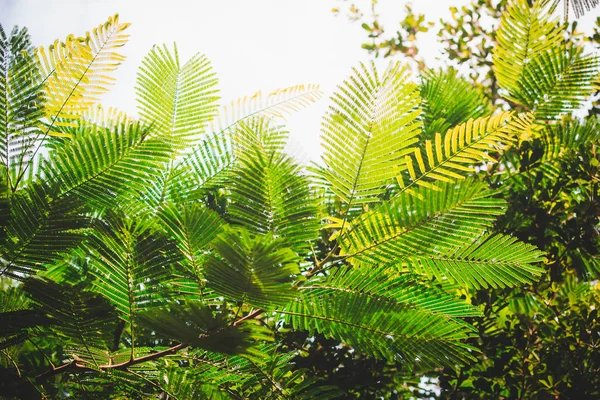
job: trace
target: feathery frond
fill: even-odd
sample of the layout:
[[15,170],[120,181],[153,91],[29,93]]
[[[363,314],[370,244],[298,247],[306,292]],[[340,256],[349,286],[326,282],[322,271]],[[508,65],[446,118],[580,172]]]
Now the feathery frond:
[[230,135],[234,145],[235,153],[238,158],[248,154],[252,155],[257,152],[261,153],[266,157],[273,157],[283,152],[289,136],[289,133],[285,126],[278,124],[270,119],[265,117],[252,117],[241,121],[230,129]]
[[63,338],[67,354],[76,354],[78,362],[91,368],[96,368],[109,361],[109,344],[111,340],[111,333],[115,326],[116,319],[113,308],[101,297],[93,293],[87,292],[78,287],[65,284],[60,285],[48,280],[29,278],[24,283],[24,289],[31,297],[35,310],[50,318],[50,329],[53,334]]
[[512,99],[524,105],[533,112],[537,120],[555,120],[562,116],[580,108],[586,100],[594,91],[593,80],[600,72],[600,58],[594,54],[583,55],[583,47],[572,47],[567,49],[559,48],[553,49],[541,54],[530,61],[519,82],[520,86],[519,90],[514,92]]
[[460,77],[455,69],[451,68],[447,70],[429,70],[424,72],[421,78],[420,93],[422,98],[424,139],[433,139],[436,132],[444,132],[453,127],[466,122],[470,119],[476,119],[491,114],[491,104],[484,96],[465,79]]
[[198,294],[203,290],[205,285],[203,271],[203,263],[209,251],[208,245],[222,230],[224,222],[216,213],[197,204],[176,205],[168,202],[160,210],[158,217],[163,224],[163,229],[175,242],[182,257],[181,265],[183,269],[183,273],[186,278],[196,283]]
[[579,108],[589,95],[593,94],[593,80],[600,72],[600,59],[595,55],[583,55],[583,48],[565,41],[563,33],[564,29],[556,19],[550,20],[548,16],[558,3],[547,0],[537,0],[531,8],[525,0],[515,0],[508,8],[502,19],[497,35],[498,43],[493,52],[493,63],[500,87],[506,91],[506,98],[523,106],[534,114],[537,120],[554,120]]
[[109,130],[118,129],[119,126],[129,125],[134,121],[124,112],[112,107],[106,108],[99,104],[96,105],[87,109],[82,115],[83,124],[84,126],[88,125],[97,126]]
[[316,216],[317,212],[317,206],[310,189],[307,177],[302,175],[301,168],[287,156],[282,154],[271,154],[263,152],[258,148],[242,157],[237,167],[228,182],[231,188],[231,204],[228,211],[232,222],[243,226],[250,231],[259,234],[271,233],[274,238],[280,238],[297,252],[308,249],[311,241],[318,237],[319,221]]
[[586,11],[590,11],[591,10],[600,4],[600,0],[564,0],[567,4],[571,4],[576,17],[579,18],[584,15]]
[[400,305],[387,299],[366,293],[343,291],[332,293],[306,294],[279,311],[292,328],[327,334],[340,339],[352,346],[371,355],[401,361],[409,366],[417,363],[430,366],[443,364],[451,366],[460,365],[472,360],[471,347],[461,342],[469,337],[470,327],[466,324],[439,314],[424,312],[410,306]]
[[220,234],[212,243],[215,252],[208,255],[204,266],[205,276],[208,286],[227,298],[268,309],[286,302],[295,296],[296,291],[292,285],[294,277],[299,274],[298,257],[293,251],[285,247],[285,240],[274,238],[272,234],[251,236],[247,230],[239,228],[228,230]]
[[355,268],[348,266],[342,266],[333,270],[325,277],[319,280],[313,279],[299,287],[300,292],[308,292],[312,295],[326,296],[331,293],[343,292],[362,293],[404,306],[411,307],[428,312],[454,317],[480,316],[481,312],[469,304],[423,282],[419,282],[417,275],[403,274],[398,274],[388,267]]
[[264,117],[273,120],[280,120],[310,104],[316,102],[320,97],[322,93],[318,85],[310,84],[305,85],[298,85],[276,90],[265,96],[259,91],[250,96],[246,96],[233,101],[230,105],[225,106],[219,111],[218,116],[212,128],[213,132],[223,132],[234,126],[238,123],[249,118]]
[[233,168],[236,159],[233,142],[230,136],[221,132],[214,134],[206,135],[196,147],[193,152],[183,157],[176,166],[175,174],[184,177],[177,184],[182,186],[180,196],[183,200],[187,197],[193,199],[192,195],[199,192],[216,188],[222,186]]
[[505,150],[509,146],[518,140],[519,136],[528,131],[531,120],[531,115],[516,116],[509,111],[495,116],[480,118],[466,122],[448,131],[442,140],[442,134],[436,133],[434,140],[425,140],[424,149],[415,147],[412,156],[406,155],[399,169],[402,173],[396,178],[401,188],[401,192],[415,193],[414,189],[415,185],[436,189],[434,182],[438,181],[450,183],[465,179],[466,174],[474,172],[476,167],[485,162],[497,162],[489,153]]
[[110,213],[105,217],[105,221],[96,221],[93,233],[89,239],[89,247],[91,251],[91,271],[96,278],[93,282],[94,290],[102,295],[115,306],[121,318],[132,326],[138,314],[153,306],[164,302],[165,287],[170,279],[173,265],[179,262],[178,255],[174,243],[162,234],[154,230],[148,221],[133,221],[122,217],[115,213]]
[[164,164],[171,160],[173,152],[171,145],[159,137],[150,137],[148,130],[137,123],[125,124],[109,130],[96,126],[90,127],[86,134],[79,135],[54,150],[44,169],[46,178],[59,184],[63,193],[77,194],[91,203],[104,207],[114,206],[115,202],[136,198],[160,175]]
[[353,75],[343,83],[332,97],[333,105],[324,118],[322,139],[325,152],[323,158],[328,168],[324,171],[333,191],[346,205],[347,211],[366,204],[380,202],[380,197],[393,181],[397,164],[409,153],[416,142],[421,129],[418,87],[409,81],[408,72],[398,64],[392,64],[380,77],[373,65],[369,66],[361,64],[360,69],[353,69]]
[[87,33],[85,38],[76,38],[72,35],[68,36],[64,42],[57,41],[47,49],[43,47],[37,49],[38,58],[44,80],[45,104],[46,115],[51,125],[47,128],[48,133],[52,133],[53,126],[71,126],[74,120],[79,119],[82,113],[98,100],[98,96],[106,92],[115,79],[107,75],[115,70],[123,62],[124,56],[116,51],[127,42],[128,36],[125,31],[129,24],[120,22],[118,15],[109,18],[107,22]]
[[496,33],[497,44],[492,52],[493,67],[500,87],[508,92],[512,97],[521,90],[521,80],[530,62],[537,56],[555,48],[561,48],[564,42],[563,33],[563,28],[557,18],[551,18],[552,13],[556,7],[556,2],[551,0],[536,0],[531,8],[526,0],[512,0],[509,4],[501,20],[500,25]]
[[596,118],[590,118],[583,122],[578,120],[565,122],[561,124],[547,126],[541,131],[539,136],[544,148],[544,154],[540,160],[542,163],[556,160],[579,151],[582,146],[589,145],[600,139],[600,121]]
[[293,358],[297,355],[293,352],[281,352],[273,345],[262,345],[262,346],[250,349],[244,354],[230,357],[208,352],[199,352],[192,358],[196,362],[194,373],[198,380],[219,386],[232,394],[233,398],[263,399],[267,398],[278,399],[311,399],[315,400],[339,398],[342,394],[337,388],[320,384],[319,378],[302,369],[294,368]]
[[[210,189],[222,184],[235,165],[238,155],[259,141],[267,148],[274,149],[279,147],[287,137],[287,132],[280,129],[277,122],[290,113],[318,100],[321,94],[319,87],[315,85],[300,85],[278,90],[265,97],[259,92],[252,96],[239,99],[219,111],[218,116],[209,127],[201,142],[195,147],[191,153],[185,155],[177,164],[177,170],[182,170],[186,178],[186,186],[198,189]],[[183,190],[189,194],[190,190]]]
[[164,45],[154,47],[144,59],[137,77],[136,90],[139,111],[142,121],[152,125],[152,131],[156,134],[161,135],[181,149],[193,145],[203,131],[205,126],[216,116],[218,107],[218,91],[215,87],[218,81],[210,63],[204,55],[196,54],[181,67],[176,45],[171,49]]
[[424,275],[430,278],[434,277],[442,281],[446,280],[468,287],[478,289],[492,287],[508,287],[531,281],[540,276],[543,271],[537,264],[543,261],[542,252],[538,251],[534,246],[519,242],[513,237],[502,235],[484,235],[479,239],[453,251],[434,254],[407,256],[400,261],[413,272]]
[[11,214],[6,229],[7,237],[5,251],[0,262],[0,275],[6,275],[16,279],[21,279],[30,274],[62,259],[65,253],[78,244],[83,239],[81,229],[88,225],[88,218],[83,213],[81,200],[73,196],[65,196],[60,201],[56,201],[59,190],[55,185],[33,183],[10,198],[10,208]]
[[224,387],[222,388],[214,384],[207,384],[205,379],[198,377],[197,372],[186,368],[172,367],[160,372],[158,383],[165,394],[169,395],[172,399],[192,399],[199,398],[211,400],[236,400],[239,396],[230,393],[231,389]]
[[341,237],[341,256],[358,265],[365,262],[372,264],[383,264],[392,263],[400,258],[418,254],[439,253],[446,253],[473,241],[479,237],[492,225],[496,217],[504,211],[504,201],[490,197],[490,192],[483,184],[469,181],[459,184],[442,184],[434,189],[422,187],[417,190],[417,197],[404,192],[392,200],[365,214],[352,223],[352,228]]
[[182,304],[171,303],[167,308],[163,308],[139,315],[140,321],[153,330],[157,336],[170,340],[176,340],[194,347],[224,354],[235,354],[240,353],[257,342],[266,341],[273,342],[272,331],[251,321],[233,325],[224,319],[222,313],[215,313],[209,308],[194,303]]
[[227,181],[245,153],[252,154],[258,150],[262,152],[268,158],[283,151],[289,133],[282,126],[274,125],[273,121],[265,117],[256,116],[241,119],[225,131],[205,135],[200,143],[193,152],[183,157],[177,164],[173,173],[182,178],[171,182],[171,191],[173,191],[173,186],[177,184],[177,190],[180,201],[190,201],[204,192],[228,185]]
[[[0,291],[0,350],[5,350],[22,343],[29,338],[30,329],[51,324],[49,318],[31,307],[29,299],[25,295],[21,287],[12,287],[4,290]],[[2,357],[7,355],[3,351],[0,355],[0,361]]]
[[30,156],[37,137],[40,133],[40,120],[44,114],[43,105],[44,101],[39,83],[40,78],[38,66],[34,57],[34,51],[28,31],[24,28],[19,30],[16,26],[7,37],[1,25],[0,28],[0,162],[4,167],[4,173],[7,184],[14,192],[17,178]]

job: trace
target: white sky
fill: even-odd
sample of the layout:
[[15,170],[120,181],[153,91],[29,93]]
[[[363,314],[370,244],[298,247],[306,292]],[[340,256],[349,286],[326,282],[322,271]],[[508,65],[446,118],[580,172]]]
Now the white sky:
[[[295,155],[307,159],[314,159],[319,155],[320,118],[326,110],[329,96],[335,88],[348,74],[352,66],[370,57],[360,46],[366,39],[365,31],[356,23],[350,23],[343,14],[335,18],[330,9],[348,4],[334,0],[151,0],[0,0],[0,22],[7,31],[16,25],[28,27],[35,45],[47,45],[72,33],[79,37],[105,21],[108,16],[119,13],[121,21],[133,23],[128,30],[131,37],[123,52],[129,57],[116,73],[117,83],[103,101],[104,105],[117,107],[132,115],[136,115],[134,88],[137,68],[152,45],[177,42],[181,64],[196,52],[207,54],[219,77],[223,105],[237,98],[261,90],[266,93],[278,88],[299,84],[318,83],[324,92],[322,100],[288,119]],[[432,22],[449,16],[448,7],[466,4],[468,0],[422,0],[413,2],[415,12],[424,12]],[[391,34],[401,17],[406,2],[402,0],[380,0],[380,9],[384,25]],[[432,62],[439,53],[434,27],[421,43],[420,54]],[[580,27],[589,30],[600,11],[596,9],[580,21]],[[357,0],[358,4],[369,4],[370,0]]]

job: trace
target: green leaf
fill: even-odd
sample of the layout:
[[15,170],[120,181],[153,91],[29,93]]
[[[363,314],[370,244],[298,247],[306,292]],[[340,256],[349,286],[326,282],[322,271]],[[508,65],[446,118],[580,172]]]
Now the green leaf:
[[239,165],[228,181],[231,188],[231,204],[228,210],[232,222],[243,226],[250,231],[257,234],[271,234],[285,243],[294,251],[299,252],[310,249],[310,242],[318,238],[319,221],[317,217],[317,205],[309,186],[309,180],[302,173],[301,167],[285,155],[263,152],[259,149],[255,149],[242,157],[239,161]]
[[445,280],[476,289],[495,287],[506,287],[531,282],[542,274],[543,270],[539,265],[543,260],[543,253],[537,250],[534,246],[519,242],[513,237],[502,235],[485,235],[481,239],[450,252],[405,257],[400,262],[416,273],[422,274],[428,277],[434,277],[441,280]]
[[139,197],[139,193],[143,193],[161,173],[164,166],[171,159],[173,149],[167,142],[160,138],[150,136],[149,130],[136,123],[125,123],[116,128],[108,130],[97,126],[56,148],[44,170],[47,179],[60,185],[62,192],[61,196],[68,193],[79,196],[98,207],[113,207],[116,202],[126,202]]
[[184,276],[196,282],[198,294],[202,292],[205,286],[203,267],[204,260],[209,252],[209,244],[222,230],[224,222],[217,214],[198,204],[175,205],[167,203],[158,213],[158,217],[163,224],[163,229],[174,241],[182,257],[181,265]]
[[176,201],[193,201],[205,192],[222,186],[236,164],[239,155],[256,144],[269,151],[282,148],[289,134],[278,125],[279,121],[287,115],[317,100],[322,92],[317,85],[299,85],[277,90],[264,97],[260,91],[251,96],[239,99],[221,109],[199,144],[188,154],[182,157],[174,166],[175,174],[182,177],[173,190],[181,192]]
[[226,230],[217,237],[212,244],[215,252],[207,257],[204,269],[208,286],[229,299],[268,309],[288,301],[295,296],[297,292],[292,284],[299,271],[297,254],[285,247],[285,240],[274,238],[272,234],[251,236],[247,230],[239,228]]
[[341,397],[342,393],[336,388],[328,385],[324,385],[319,377],[312,375],[309,371],[295,367],[294,360],[296,352],[283,352],[273,345],[266,344],[249,350],[244,355],[228,356],[207,352],[197,352],[194,357],[196,364],[194,372],[200,381],[220,386],[224,390],[232,394],[234,398],[263,399],[267,398],[280,399],[331,399]]
[[440,184],[434,189],[422,187],[417,190],[417,196],[404,192],[390,201],[367,213],[353,223],[352,229],[346,234],[342,236],[340,244],[343,250],[340,255],[355,265],[368,264],[386,264],[411,255],[449,252],[474,241],[490,228],[498,215],[504,212],[505,204],[502,200],[489,197],[491,192],[482,184],[467,180],[460,184]]
[[179,262],[179,256],[174,243],[152,226],[152,221],[135,221],[114,213],[109,213],[104,219],[96,221],[93,233],[89,239],[89,247],[91,251],[90,270],[97,280],[93,281],[94,290],[102,295],[115,306],[121,318],[132,326],[139,313],[165,302],[165,289],[171,277],[173,265]]
[[470,119],[476,119],[491,114],[491,105],[485,97],[464,78],[459,77],[455,69],[450,68],[446,70],[428,70],[424,72],[421,78],[420,94],[423,99],[422,107],[424,120],[423,122],[425,139],[433,139],[436,132],[444,132],[453,127],[466,122]]
[[221,314],[215,314],[208,308],[192,303],[181,305],[172,303],[169,307],[156,310],[140,315],[140,321],[155,331],[157,335],[169,340],[174,340],[207,350],[227,354],[234,354],[242,352],[256,341],[273,341],[271,330],[255,324],[254,321],[233,325],[224,320]]
[[410,366],[416,363],[427,366],[464,364],[473,360],[472,348],[462,342],[469,337],[471,328],[466,324],[439,314],[424,312],[407,305],[400,305],[387,299],[366,293],[343,291],[334,293],[306,294],[279,311],[294,329],[305,330],[322,333],[343,340],[353,347],[374,356],[398,360]]
[[218,107],[218,91],[216,87],[218,81],[210,63],[204,55],[196,54],[181,68],[176,44],[170,49],[164,45],[154,47],[144,59],[137,77],[136,90],[139,111],[142,121],[152,126],[152,131],[182,149],[192,145],[204,131],[205,126],[216,116]]
[[436,133],[434,140],[426,140],[421,148],[415,148],[412,156],[406,156],[403,164],[398,168],[401,174],[396,178],[401,187],[400,193],[405,192],[415,194],[414,185],[435,189],[434,181],[451,183],[463,180],[468,176],[476,171],[476,167],[486,162],[494,163],[498,161],[488,153],[503,151],[517,141],[520,135],[528,132],[531,121],[531,115],[518,116],[507,112],[490,117],[474,119],[448,130],[442,139],[442,134]]
[[520,82],[522,89],[513,95],[513,99],[526,106],[532,111],[538,120],[555,120],[563,115],[579,109],[594,92],[593,80],[600,72],[600,59],[596,54],[584,55],[582,47],[572,47],[567,49],[561,48],[553,49],[539,55],[529,63]]
[[538,55],[554,48],[562,48],[564,43],[563,28],[557,18],[551,18],[552,12],[556,7],[556,2],[549,0],[536,0],[531,8],[527,0],[515,0],[510,2],[500,21],[500,25],[496,33],[497,44],[494,48],[492,53],[493,67],[499,86],[513,96],[521,90],[522,80],[529,63]]
[[11,214],[6,229],[7,238],[6,245],[2,250],[3,254],[0,264],[0,275],[7,275],[19,280],[25,276],[61,260],[68,251],[78,245],[83,238],[81,230],[89,225],[89,218],[83,214],[82,204],[81,200],[73,196],[65,196],[59,197],[60,190],[54,185],[31,183],[27,187],[11,197],[10,202],[10,208]]
[[51,318],[51,331],[62,339],[67,354],[88,366],[94,368],[109,362],[109,345],[112,339],[112,334],[116,328],[116,320],[114,310],[103,298],[93,293],[83,291],[81,286],[74,286],[67,284],[60,285],[50,281],[31,278],[24,281],[24,291],[28,293],[31,298],[35,310]]
[[3,174],[6,178],[6,183],[11,189],[15,189],[20,174],[32,155],[33,147],[41,135],[40,122],[44,115],[43,100],[43,94],[39,84],[40,78],[39,68],[34,57],[30,36],[26,28],[18,29],[16,26],[8,36],[0,25],[0,162],[4,167]]
[[480,316],[481,312],[464,301],[456,298],[438,289],[432,287],[425,282],[420,282],[417,275],[403,274],[396,274],[389,267],[369,267],[365,268],[347,267],[339,267],[329,273],[327,277],[318,280],[312,279],[298,288],[302,293],[308,292],[312,295],[326,296],[330,294],[345,292],[368,295],[377,298],[402,306],[406,306],[428,312],[454,317],[461,317]]
[[406,154],[412,151],[412,146],[416,143],[421,128],[418,87],[412,83],[406,69],[397,64],[390,64],[388,69],[380,76],[373,65],[369,66],[361,64],[358,69],[353,69],[353,75],[341,85],[331,99],[333,104],[324,118],[322,136],[324,151],[323,159],[327,166],[325,176],[335,194],[341,198],[347,210],[366,204],[379,202],[381,196],[392,182],[396,174],[396,167]]

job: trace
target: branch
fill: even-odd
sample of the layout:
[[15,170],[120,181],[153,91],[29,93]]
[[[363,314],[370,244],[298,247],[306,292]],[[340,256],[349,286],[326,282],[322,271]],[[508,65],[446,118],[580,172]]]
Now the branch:
[[258,309],[235,321],[235,322],[231,325],[235,327],[236,326],[242,322],[248,319],[251,319],[256,317],[265,311],[262,309]]
[[92,371],[98,371],[102,372],[113,369],[120,370],[124,370],[133,365],[155,360],[165,356],[174,354],[181,349],[188,347],[188,344],[180,343],[165,350],[161,351],[137,358],[134,358],[122,363],[109,365],[102,365],[97,369],[91,368],[81,362],[81,359],[77,358],[72,361],[46,371],[35,377],[35,381],[39,383],[50,377],[69,371],[77,372]]

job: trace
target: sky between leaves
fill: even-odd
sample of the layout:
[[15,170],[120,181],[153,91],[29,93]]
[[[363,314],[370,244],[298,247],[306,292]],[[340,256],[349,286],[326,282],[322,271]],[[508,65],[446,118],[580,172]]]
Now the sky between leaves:
[[[319,136],[321,117],[327,108],[327,100],[336,87],[350,72],[350,68],[370,56],[360,47],[367,37],[358,23],[352,23],[342,14],[336,18],[330,10],[345,4],[338,0],[127,0],[0,0],[0,22],[7,31],[14,25],[25,26],[30,30],[34,45],[47,45],[72,33],[82,37],[85,32],[102,23],[111,15],[119,12],[121,21],[133,23],[129,30],[131,37],[124,51],[128,58],[116,73],[117,83],[103,99],[104,106],[114,106],[136,116],[134,87],[137,68],[153,44],[177,42],[181,64],[197,52],[207,54],[219,77],[223,105],[237,98],[262,90],[265,94],[275,89],[300,84],[315,83],[320,85],[325,94],[319,102],[290,117],[287,122],[292,135],[290,149],[298,159],[305,161],[317,160],[321,153]],[[431,21],[449,18],[448,7],[466,5],[470,0],[413,0],[415,12],[425,13]],[[380,0],[379,9],[384,26],[391,34],[400,20],[406,0]],[[441,47],[436,41],[436,27],[420,41],[420,53],[431,65],[435,65]],[[594,21],[600,10],[595,9],[580,20],[579,29],[591,31]],[[370,0],[358,0],[354,3],[368,11]],[[388,61],[380,60],[382,68]]]

